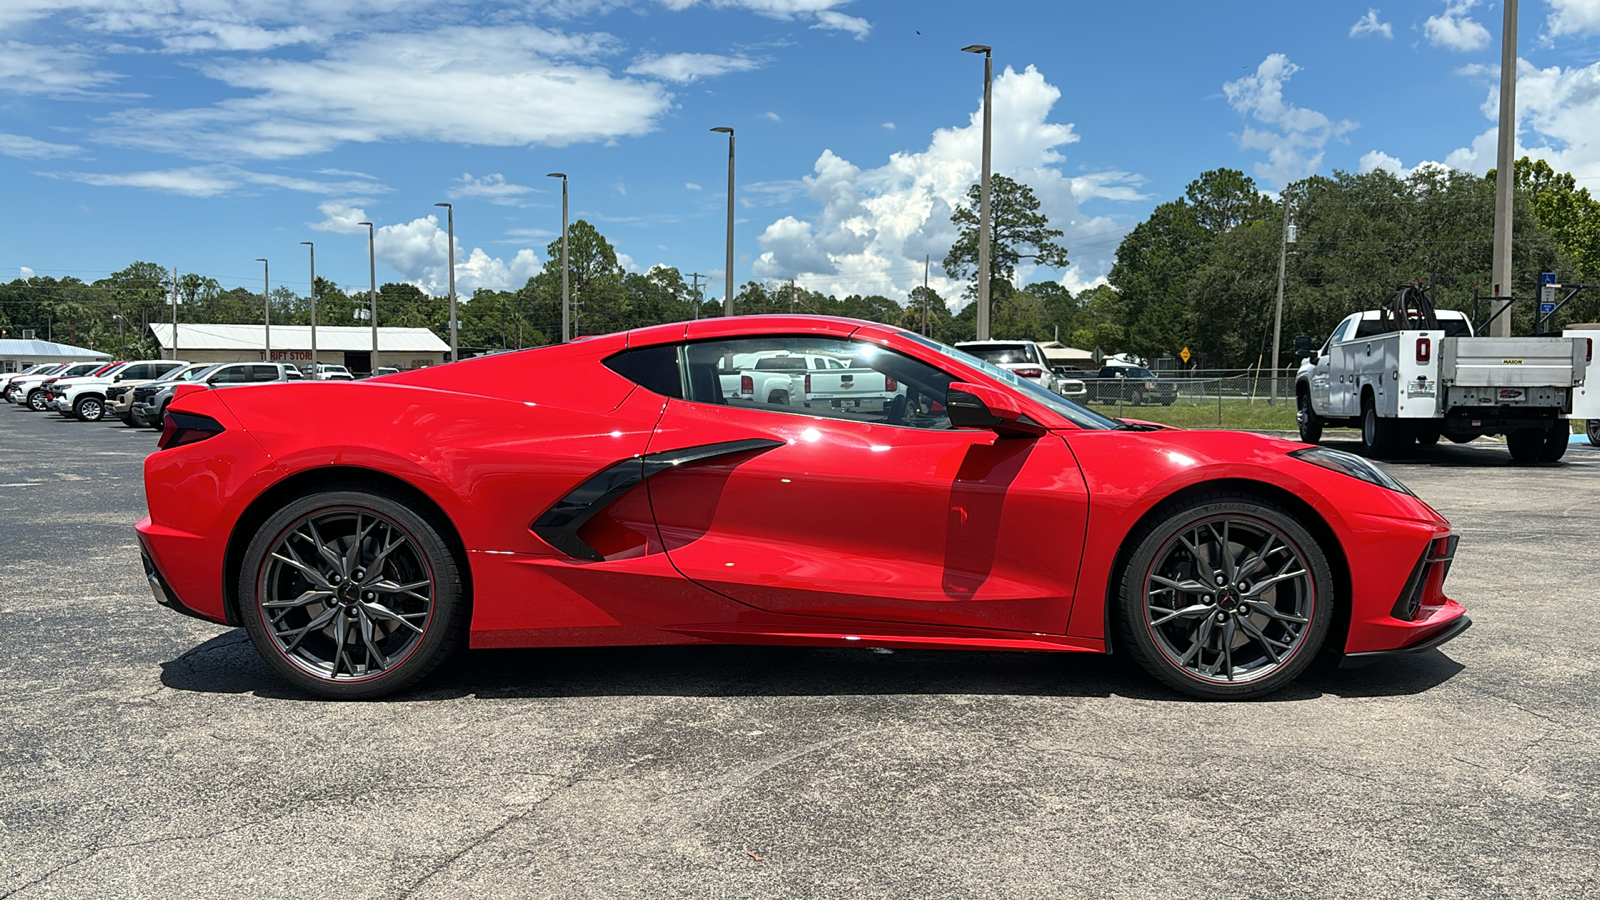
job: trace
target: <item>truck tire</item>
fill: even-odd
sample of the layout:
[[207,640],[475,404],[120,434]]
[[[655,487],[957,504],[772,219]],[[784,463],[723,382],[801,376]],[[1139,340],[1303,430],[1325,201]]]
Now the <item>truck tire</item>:
[[1441,427],[1436,423],[1418,423],[1414,432],[1417,443],[1423,445],[1436,445],[1441,437]]
[[1586,425],[1586,435],[1590,444],[1596,446],[1600,446],[1600,419],[1588,419]]
[[1300,441],[1305,443],[1316,444],[1320,441],[1324,425],[1323,420],[1314,410],[1311,405],[1308,391],[1298,391],[1296,399],[1296,418]]
[[1136,389],[1129,392],[1127,404],[1135,406],[1142,406],[1144,398],[1142,392]]
[[1570,442],[1570,429],[1563,421],[1559,427],[1551,428],[1544,433],[1544,440],[1538,455],[1539,462],[1552,463],[1559,461],[1563,457]]
[[1370,455],[1380,458],[1394,457],[1399,449],[1399,423],[1395,420],[1379,416],[1376,412],[1374,401],[1370,394],[1365,394],[1362,400],[1362,410],[1361,425],[1363,447]]
[[1541,458],[1545,442],[1545,433],[1538,428],[1523,428],[1511,432],[1506,436],[1508,449],[1514,461],[1521,463],[1534,463]]

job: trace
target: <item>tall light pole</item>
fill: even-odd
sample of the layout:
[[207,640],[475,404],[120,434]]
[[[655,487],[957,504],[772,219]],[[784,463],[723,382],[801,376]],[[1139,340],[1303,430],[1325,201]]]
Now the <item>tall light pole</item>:
[[270,312],[271,314],[269,267],[268,260],[264,258],[255,259],[263,263],[264,277],[264,288],[263,292],[264,304],[264,347],[267,361],[271,361],[270,330]]
[[562,213],[563,217],[562,230],[562,339],[563,343],[571,340],[570,328],[569,260],[568,251],[568,176],[564,173],[549,173],[547,177],[562,179]]
[[310,302],[310,328],[311,362],[312,376],[314,380],[320,377],[320,372],[318,365],[316,329],[316,296],[314,243],[309,241],[299,242],[310,249],[310,275],[311,279]]
[[976,339],[981,341],[990,339],[990,279],[989,262],[990,256],[991,206],[992,80],[992,58],[991,47],[986,45],[973,45],[963,48],[963,52],[980,53],[984,56],[984,85],[981,177],[979,222],[978,299],[979,304],[976,316]]
[[734,217],[735,169],[735,139],[733,127],[720,126],[709,129],[713,132],[728,134],[729,159],[728,168],[727,218],[726,258],[724,314],[730,316],[734,314]]
[[1270,405],[1276,405],[1278,398],[1278,369],[1280,349],[1282,314],[1285,284],[1287,244],[1294,239],[1294,228],[1290,223],[1291,210],[1287,193],[1283,198],[1283,212],[1284,222],[1281,242],[1276,301],[1276,305],[1271,362],[1272,367]]
[[[1495,214],[1492,241],[1492,276],[1495,297],[1509,297],[1513,295],[1512,273],[1514,157],[1516,125],[1515,120],[1515,104],[1517,16],[1517,0],[1506,0],[1504,6],[1497,158]],[[1507,337],[1511,335],[1511,312],[1501,312],[1510,300],[1491,300],[1491,313],[1499,313],[1490,324],[1490,336]]]
[[372,353],[369,367],[371,374],[376,375],[379,367],[378,358],[379,348],[376,309],[375,250],[374,227],[373,222],[362,222],[357,224],[368,226],[369,232],[369,272],[370,282],[369,295],[372,342]]
[[455,268],[453,226],[453,206],[449,203],[436,203],[435,207],[443,207],[447,209],[447,220],[449,247],[449,303],[450,319],[449,324],[451,352],[451,361],[459,360],[457,305],[455,282]]

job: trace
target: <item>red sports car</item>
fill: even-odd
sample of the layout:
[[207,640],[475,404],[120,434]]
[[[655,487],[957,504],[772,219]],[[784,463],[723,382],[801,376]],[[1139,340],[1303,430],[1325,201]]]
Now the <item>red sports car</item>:
[[210,392],[180,387],[145,473],[150,516],[137,525],[147,573],[158,602],[198,617],[245,628],[263,658],[288,681],[328,698],[374,697],[416,682],[458,648],[724,643],[1129,653],[1166,685],[1202,698],[1253,698],[1287,685],[1322,651],[1353,658],[1434,648],[1468,627],[1463,608],[1441,592],[1456,540],[1444,518],[1379,468],[1352,454],[1244,433],[1178,430],[1106,418],[970,355],[895,327],[837,318],[762,315],[670,324],[356,382],[281,383]]

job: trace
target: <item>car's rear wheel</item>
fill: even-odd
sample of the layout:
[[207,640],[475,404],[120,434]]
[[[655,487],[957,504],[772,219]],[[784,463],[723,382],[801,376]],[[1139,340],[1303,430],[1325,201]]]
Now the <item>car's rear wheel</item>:
[[1296,420],[1300,440],[1305,443],[1314,444],[1319,443],[1323,430],[1323,421],[1311,406],[1309,395],[1306,391],[1297,392],[1297,401]]
[[390,693],[414,682],[439,666],[459,645],[467,622],[467,601],[460,566],[442,534],[442,525],[419,513],[398,496],[360,486],[337,486],[296,498],[268,519],[248,546],[239,576],[240,615],[257,651],[275,672],[309,692],[333,699],[364,699]]
[[1298,677],[1317,655],[1329,631],[1333,613],[1333,579],[1328,559],[1312,533],[1287,511],[1262,499],[1243,494],[1218,493],[1197,497],[1175,507],[1131,536],[1133,550],[1122,576],[1117,622],[1121,643],[1152,676],[1183,693],[1206,699],[1244,699],[1274,692]]
[[1600,446],[1600,419],[1589,419],[1586,423],[1586,435],[1590,444],[1596,446]]
[[1506,435],[1507,447],[1514,461],[1521,463],[1530,463],[1539,461],[1545,444],[1544,432],[1536,428],[1521,428]]
[[80,398],[74,403],[73,410],[74,415],[81,420],[90,422],[99,421],[104,416],[104,403],[97,397],[90,396]]
[[1399,424],[1396,420],[1380,416],[1377,412],[1371,395],[1364,395],[1362,401],[1362,416],[1361,421],[1363,446],[1370,456],[1385,458],[1397,455],[1400,449],[1398,437]]

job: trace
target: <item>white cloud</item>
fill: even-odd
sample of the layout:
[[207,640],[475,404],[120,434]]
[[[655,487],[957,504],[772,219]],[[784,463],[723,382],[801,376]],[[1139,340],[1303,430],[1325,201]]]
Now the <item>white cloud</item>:
[[1551,11],[1547,20],[1547,29],[1551,36],[1571,34],[1600,33],[1600,0],[1550,0]]
[[[449,275],[447,262],[450,244],[448,233],[437,216],[431,214],[402,224],[380,226],[374,232],[374,248],[377,259],[426,292],[439,297],[448,293]],[[505,291],[518,288],[543,268],[533,249],[520,248],[509,261],[490,255],[481,248],[466,249],[460,232],[456,236],[456,288],[458,297],[469,297],[479,287]],[[364,209],[345,202],[328,202],[318,205],[324,220],[310,225],[314,229],[337,233],[364,233],[366,228],[355,223],[370,219]]]
[[88,55],[73,49],[33,45],[10,40],[0,43],[0,92],[67,97],[96,94],[93,89],[110,84],[122,77],[114,73],[95,69]]
[[703,78],[715,77],[730,72],[750,71],[759,67],[761,63],[750,58],[696,53],[677,53],[663,55],[645,54],[628,67],[627,74],[643,75],[680,83],[690,83]]
[[[769,224],[759,239],[762,252],[751,268],[758,278],[793,279],[808,288],[838,295],[878,293],[901,300],[922,281],[924,256],[933,259],[931,286],[957,306],[966,285],[946,277],[939,266],[957,235],[949,216],[979,176],[982,124],[981,106],[964,126],[936,130],[925,150],[895,153],[879,168],[863,169],[825,149],[799,187],[817,204],[816,214],[803,218],[789,214]],[[1111,199],[1128,197],[1137,177],[1115,172],[1070,179],[1056,167],[1065,160],[1059,149],[1080,139],[1071,125],[1049,122],[1049,114],[1062,93],[1031,66],[1020,73],[1008,68],[994,82],[994,171],[1030,185],[1053,225],[1066,231],[1063,241],[1075,263],[1069,271],[1086,283],[1109,269],[1118,238],[1127,228],[1108,217],[1083,216],[1077,204],[1092,197]],[[794,182],[775,182],[768,193],[782,196]],[[1024,284],[1042,275],[1030,269],[1017,273]],[[747,196],[755,185],[741,188]]]
[[448,27],[421,33],[373,33],[333,47],[325,56],[309,59],[221,60],[202,67],[203,73],[249,95],[225,99],[210,107],[170,110],[143,108],[112,113],[113,127],[101,137],[108,142],[180,153],[244,153],[269,159],[323,152],[344,143],[413,140],[492,146],[561,145],[641,134],[652,130],[672,99],[659,85],[616,77],[586,60],[616,48],[608,35],[569,35],[528,26],[492,27]]
[[692,191],[701,191],[703,187],[699,184],[691,182],[685,182],[685,189]]
[[896,127],[895,123],[891,121],[883,122],[882,126],[885,130],[894,131]]
[[872,26],[867,20],[834,11],[822,11],[816,13],[817,23],[810,27],[814,29],[834,30],[847,32],[853,35],[856,40],[864,40],[870,33]]
[[453,200],[465,198],[478,198],[485,199],[494,204],[508,206],[522,206],[527,205],[521,201],[523,195],[542,192],[529,186],[507,182],[502,173],[494,173],[477,179],[469,173],[464,173],[457,181],[458,185],[449,191],[448,196]]
[[1369,8],[1368,12],[1357,21],[1351,28],[1349,32],[1349,37],[1353,38],[1370,35],[1380,35],[1385,38],[1392,38],[1392,24],[1379,21],[1379,11],[1375,8]]
[[1362,155],[1359,160],[1358,171],[1363,174],[1378,170],[1384,170],[1402,178],[1406,177],[1414,170],[1404,167],[1403,162],[1398,158],[1379,150],[1372,150]]
[[386,193],[391,188],[372,181],[323,181],[295,176],[251,171],[229,165],[212,165],[149,171],[114,173],[80,172],[44,172],[39,174],[103,187],[132,187],[193,197],[213,197],[242,192],[261,187],[272,187],[317,194]]
[[764,117],[771,121],[781,123],[782,119],[775,111],[767,111],[764,115]]
[[0,133],[0,155],[22,158],[56,158],[76,155],[82,152],[82,148],[73,145],[50,143],[28,136]]
[[28,280],[35,276],[35,270],[26,266],[21,266],[19,270],[20,277],[24,280]]
[[1237,111],[1269,127],[1261,130],[1248,124],[1237,139],[1242,148],[1266,151],[1269,162],[1256,164],[1254,171],[1257,176],[1281,186],[1316,171],[1320,166],[1325,145],[1330,140],[1340,138],[1356,127],[1355,123],[1343,120],[1335,122],[1322,113],[1286,102],[1283,96],[1283,85],[1301,69],[1280,52],[1265,57],[1254,74],[1223,84],[1223,90],[1229,104]]
[[1469,52],[1482,49],[1490,43],[1490,34],[1483,25],[1465,14],[1478,4],[1478,0],[1447,0],[1444,12],[1440,15],[1428,17],[1423,26],[1424,35],[1432,45],[1460,52]]

